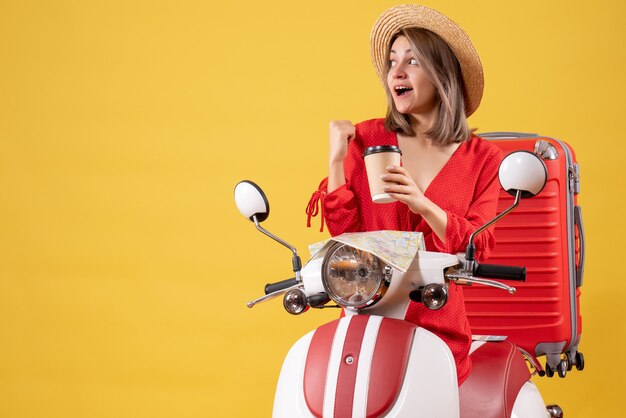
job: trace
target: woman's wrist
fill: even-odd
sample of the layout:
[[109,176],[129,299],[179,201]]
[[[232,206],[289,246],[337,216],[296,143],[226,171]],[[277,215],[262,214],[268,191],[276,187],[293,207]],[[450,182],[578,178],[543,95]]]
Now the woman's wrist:
[[340,187],[346,183],[344,170],[343,161],[338,162],[330,161],[329,164],[329,172],[328,179],[327,192],[330,193],[336,189]]
[[440,241],[445,244],[446,240],[447,220],[447,212],[438,206],[434,202],[423,196],[424,202],[420,209],[419,213],[425,221],[426,221]]
[[433,202],[422,194],[418,195],[412,200],[412,204],[408,206],[411,210],[411,211],[421,216],[425,219],[433,215],[437,207]]

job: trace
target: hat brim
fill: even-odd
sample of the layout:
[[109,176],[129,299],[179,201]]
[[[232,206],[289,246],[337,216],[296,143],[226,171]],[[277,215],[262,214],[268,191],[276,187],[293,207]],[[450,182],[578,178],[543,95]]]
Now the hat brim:
[[399,5],[385,11],[377,20],[372,29],[370,37],[370,50],[374,67],[380,80],[385,84],[387,79],[384,73],[387,50],[393,36],[403,29],[413,27],[424,28],[437,34],[447,43],[455,55],[460,64],[465,90],[465,112],[468,117],[478,108],[482,98],[484,87],[484,77],[482,64],[476,50],[467,34],[455,23],[447,17],[437,11],[421,5]]

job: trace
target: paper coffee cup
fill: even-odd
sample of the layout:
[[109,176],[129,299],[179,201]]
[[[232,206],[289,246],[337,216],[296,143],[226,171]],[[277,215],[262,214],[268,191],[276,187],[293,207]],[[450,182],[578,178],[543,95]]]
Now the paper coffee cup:
[[381,179],[381,176],[388,173],[386,167],[391,165],[400,166],[401,154],[399,147],[392,145],[381,145],[369,147],[363,152],[372,201],[376,203],[387,203],[396,201],[385,192],[384,186],[392,184]]

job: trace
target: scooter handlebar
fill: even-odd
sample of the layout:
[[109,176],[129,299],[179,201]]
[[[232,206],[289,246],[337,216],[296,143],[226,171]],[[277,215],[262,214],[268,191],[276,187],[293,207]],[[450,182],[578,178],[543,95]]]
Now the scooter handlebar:
[[479,277],[494,279],[506,280],[525,281],[526,277],[526,267],[511,266],[491,264],[479,264],[475,270],[474,276]]
[[298,283],[295,278],[290,278],[292,279],[283,280],[278,282],[266,284],[265,288],[264,290],[266,295],[278,291],[286,289],[295,285]]

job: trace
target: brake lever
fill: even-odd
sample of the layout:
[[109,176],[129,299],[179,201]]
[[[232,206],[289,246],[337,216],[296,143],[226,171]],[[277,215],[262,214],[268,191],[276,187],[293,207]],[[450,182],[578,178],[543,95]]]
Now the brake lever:
[[291,290],[298,288],[302,288],[304,286],[300,283],[287,288],[270,293],[247,303],[246,306],[249,308],[251,308],[257,304],[273,299],[286,293]]
[[457,284],[464,285],[470,285],[474,283],[492,287],[500,289],[505,290],[510,294],[516,294],[516,288],[497,281],[475,277],[470,274],[461,271],[456,273],[447,273],[446,278]]

